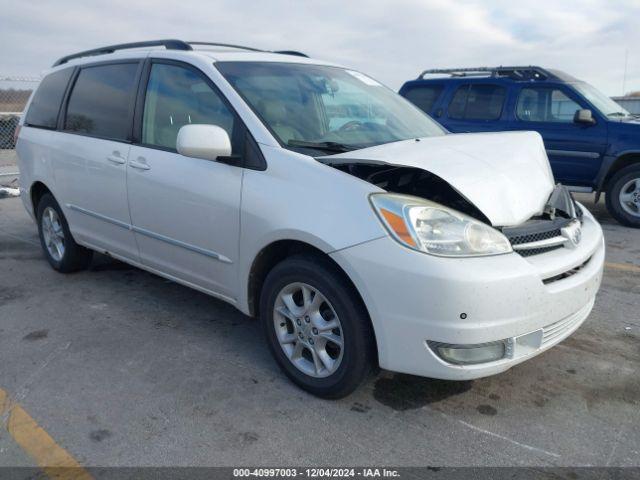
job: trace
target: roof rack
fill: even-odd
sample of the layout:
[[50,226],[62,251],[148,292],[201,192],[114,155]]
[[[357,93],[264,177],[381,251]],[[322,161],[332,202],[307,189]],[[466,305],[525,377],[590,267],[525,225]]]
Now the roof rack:
[[544,80],[554,76],[549,71],[537,66],[501,66],[497,67],[460,68],[448,69],[431,69],[423,71],[417,79],[423,79],[425,75],[440,74],[447,74],[453,77],[486,76],[495,77],[506,77],[518,80]]
[[279,50],[277,51],[272,51],[272,53],[288,55],[303,57],[307,58],[309,57],[305,53],[293,50]]
[[54,67],[68,62],[77,58],[107,54],[120,50],[150,47],[163,46],[168,50],[174,50],[189,51],[193,50],[192,45],[198,45],[224,47],[250,51],[292,55],[306,57],[308,56],[301,52],[290,50],[270,51],[238,45],[224,43],[193,41],[187,42],[175,39],[165,39],[163,40],[157,40],[128,43],[112,45],[84,51],[62,57],[53,64]]
[[190,45],[200,45],[209,46],[224,47],[244,50],[258,52],[264,52],[264,50],[259,49],[251,47],[244,46],[232,44],[220,43],[213,42],[191,41],[186,42]]
[[192,50],[192,47],[184,41],[172,39],[166,39],[164,40],[157,40],[119,44],[88,50],[62,57],[53,64],[54,67],[68,62],[73,59],[90,56],[94,56],[112,53],[118,50],[140,48],[158,46],[163,46],[168,50],[181,50],[185,51]]
[[210,46],[225,47],[244,50],[258,52],[270,53],[290,55],[298,56],[303,57],[307,57],[309,56],[299,51],[291,50],[283,50],[271,51],[259,49],[251,47],[243,46],[239,45],[222,43],[212,42],[188,41],[187,43],[191,45],[199,45]]

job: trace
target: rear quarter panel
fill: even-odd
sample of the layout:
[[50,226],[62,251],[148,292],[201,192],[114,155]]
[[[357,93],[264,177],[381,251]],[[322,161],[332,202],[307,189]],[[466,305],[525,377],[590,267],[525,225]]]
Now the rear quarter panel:
[[31,217],[35,219],[35,213],[31,198],[31,187],[38,181],[44,183],[57,199],[57,192],[52,165],[52,145],[56,144],[60,133],[55,131],[22,126],[16,146],[16,152],[18,159],[18,165],[20,173],[20,190],[21,198],[25,208]]

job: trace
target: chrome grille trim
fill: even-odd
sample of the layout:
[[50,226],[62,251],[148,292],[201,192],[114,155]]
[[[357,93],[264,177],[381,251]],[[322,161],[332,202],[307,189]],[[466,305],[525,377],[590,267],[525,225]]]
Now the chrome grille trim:
[[524,250],[531,250],[535,249],[552,247],[557,246],[563,246],[567,239],[562,236],[554,236],[554,237],[542,240],[525,243],[516,244],[512,245],[512,248],[517,251]]

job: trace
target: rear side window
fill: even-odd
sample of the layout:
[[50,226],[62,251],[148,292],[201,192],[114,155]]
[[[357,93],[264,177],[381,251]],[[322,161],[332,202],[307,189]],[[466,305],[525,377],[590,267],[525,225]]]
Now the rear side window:
[[453,119],[470,120],[498,120],[501,115],[506,95],[506,88],[497,85],[481,84],[479,85],[468,85],[459,87],[455,93],[448,109],[448,116]]
[[60,107],[66,88],[74,68],[68,68],[47,75],[41,82],[32,100],[24,122],[30,126],[55,129],[57,125],[57,120]]
[[517,118],[524,121],[543,122],[549,122],[572,123],[577,110],[582,108],[559,89],[527,87],[522,89],[519,95],[516,110]]
[[128,63],[124,64],[113,64],[88,67],[82,69],[75,83],[68,102],[65,124],[65,130],[115,140],[127,140],[129,136],[132,108],[135,97],[137,63]]
[[440,96],[444,87],[441,85],[426,85],[422,86],[412,87],[403,94],[405,98],[409,100],[419,108],[428,114],[432,110],[437,100]]

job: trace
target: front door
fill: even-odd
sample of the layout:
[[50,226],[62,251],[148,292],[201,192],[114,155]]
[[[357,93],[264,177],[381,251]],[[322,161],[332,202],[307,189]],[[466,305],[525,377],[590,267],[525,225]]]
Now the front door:
[[[237,274],[242,168],[214,161],[186,157],[176,152],[176,140],[179,129],[186,124],[213,124],[224,128],[232,139],[236,139],[240,123],[215,88],[203,74],[192,67],[172,62],[154,61],[151,66],[147,83],[141,125],[141,144],[132,146],[128,158],[127,174],[129,203],[134,233],[139,246],[141,262],[148,267],[229,299],[234,299],[237,288]],[[231,141],[235,153],[239,147],[237,141]]]
[[591,186],[598,172],[607,143],[607,129],[606,122],[600,120],[593,124],[575,123],[574,117],[577,110],[587,108],[573,92],[562,86],[548,87],[535,85],[523,87],[519,92],[516,107],[516,119],[513,125],[519,130],[531,130],[539,132],[542,136],[554,175],[557,181],[570,185]]

